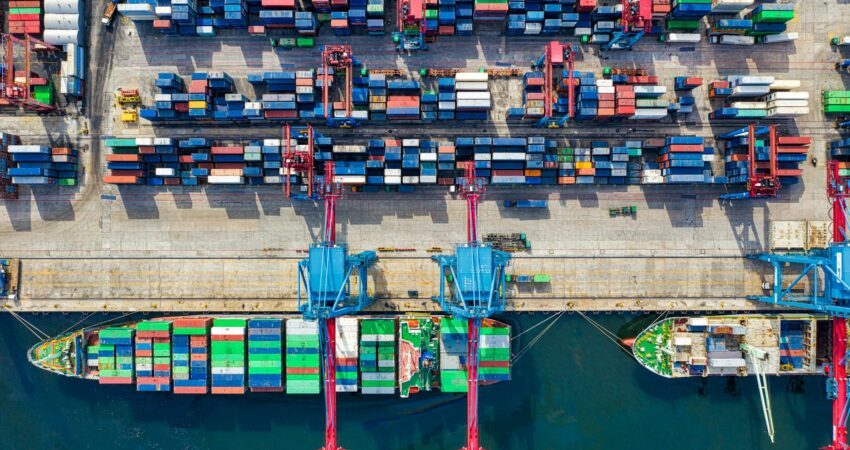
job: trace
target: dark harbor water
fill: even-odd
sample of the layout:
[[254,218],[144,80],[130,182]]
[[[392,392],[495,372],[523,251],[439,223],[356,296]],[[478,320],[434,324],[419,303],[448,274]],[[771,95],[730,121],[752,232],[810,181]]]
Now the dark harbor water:
[[[480,389],[480,422],[483,445],[489,450],[508,449],[814,449],[829,442],[831,409],[824,395],[824,377],[772,378],[770,383],[778,441],[772,446],[764,430],[760,403],[754,378],[738,379],[731,386],[724,378],[669,380],[656,376],[637,364],[579,315],[564,316],[514,365],[512,381]],[[28,364],[25,353],[36,338],[8,314],[0,315],[0,449],[318,449],[323,441],[322,396],[299,396],[278,394],[250,394],[242,396],[178,396],[155,393],[136,393],[131,386],[100,386],[96,382],[65,378],[42,371]],[[458,449],[465,439],[465,397],[425,392],[404,400],[396,397],[339,395],[339,431],[341,444],[352,450],[389,449]],[[83,317],[79,314],[26,317],[49,334],[59,333]],[[603,315],[592,316],[609,330],[618,331],[635,316]],[[546,317],[541,315],[504,316],[518,330],[526,329]],[[522,337],[519,346],[527,344],[534,331]],[[99,316],[87,323],[99,322],[110,316]]]

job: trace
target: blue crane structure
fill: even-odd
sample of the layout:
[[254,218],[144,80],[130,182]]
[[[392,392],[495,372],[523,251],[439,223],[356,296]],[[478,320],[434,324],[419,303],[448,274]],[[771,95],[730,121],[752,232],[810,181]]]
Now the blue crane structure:
[[[336,318],[361,311],[375,300],[368,293],[368,270],[377,260],[377,252],[369,251],[349,255],[347,245],[336,243],[336,204],[342,193],[341,185],[335,182],[333,162],[326,162],[322,183],[318,193],[324,200],[324,220],[322,230],[322,240],[311,245],[306,258],[298,263],[297,292],[298,308],[305,319],[319,321],[325,406],[325,450],[338,450],[336,426],[336,401],[335,358]],[[352,296],[350,279],[355,270],[358,276],[358,292]]]
[[[847,450],[847,421],[850,405],[847,401],[848,390],[846,365],[849,360],[847,350],[847,319],[850,315],[850,245],[848,241],[848,219],[847,200],[850,195],[850,185],[847,178],[840,176],[838,162],[832,159],[827,166],[827,194],[832,202],[833,239],[828,248],[811,250],[805,254],[780,254],[764,253],[750,256],[756,260],[768,263],[773,267],[773,282],[769,290],[771,295],[749,296],[750,299],[775,305],[816,311],[825,313],[832,317],[832,364],[828,373],[827,396],[833,403],[833,431],[832,444],[824,448],[832,450]],[[795,294],[791,291],[806,278],[811,279],[811,289],[805,294]],[[790,283],[784,284],[784,271],[793,267],[800,272],[792,276]]]
[[621,49],[630,50],[644,35],[652,30],[652,0],[622,0],[622,12],[620,28],[615,30],[610,41],[602,46],[602,50],[617,50]]
[[485,190],[484,179],[475,176],[473,164],[469,163],[465,168],[466,175],[462,180],[460,187],[467,203],[467,243],[455,245],[455,255],[436,255],[431,258],[439,264],[440,286],[439,295],[432,298],[440,304],[443,311],[459,318],[468,320],[467,370],[468,374],[467,409],[467,443],[464,450],[480,450],[478,423],[478,359],[479,336],[482,319],[503,311],[506,303],[505,288],[505,269],[509,264],[512,257],[508,253],[495,250],[487,243],[480,241],[478,230],[478,207],[479,201]]
[[[722,194],[720,200],[739,200],[763,198],[775,198],[781,186],[778,174],[778,143],[776,125],[762,126],[748,125],[750,126],[724,134],[717,138],[722,139],[746,138],[748,149],[748,163],[747,190],[743,192]],[[760,164],[764,159],[763,154],[765,149],[756,147],[756,137],[768,135],[768,159],[766,164]]]

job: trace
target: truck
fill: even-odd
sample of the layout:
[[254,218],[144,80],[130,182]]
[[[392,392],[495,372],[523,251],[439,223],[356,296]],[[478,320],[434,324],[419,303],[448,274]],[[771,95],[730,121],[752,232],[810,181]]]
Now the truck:
[[799,33],[795,32],[789,32],[787,33],[782,33],[770,35],[761,36],[757,38],[758,42],[762,44],[767,44],[789,42],[799,39]]
[[701,41],[701,35],[698,33],[668,33],[662,34],[659,38],[660,42],[671,43],[697,43]]
[[830,43],[834,46],[850,46],[850,35],[846,36],[840,37],[835,37],[831,39]]
[[743,45],[747,46],[755,44],[755,37],[751,36],[735,35],[716,35],[714,36],[710,36],[709,40],[712,44],[735,45]]
[[117,8],[115,3],[111,0],[107,2],[102,17],[102,22],[105,26],[109,27],[114,19],[115,12]]
[[19,276],[20,261],[16,259],[0,259],[0,298],[9,299],[17,299]]
[[507,208],[548,208],[548,200],[506,200],[503,205]]

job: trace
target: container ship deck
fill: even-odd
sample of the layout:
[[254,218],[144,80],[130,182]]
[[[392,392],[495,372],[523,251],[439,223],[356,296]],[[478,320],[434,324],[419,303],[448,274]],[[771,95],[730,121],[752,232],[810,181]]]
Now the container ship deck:
[[824,363],[828,361],[831,322],[825,317],[806,314],[778,314],[774,315],[735,315],[675,317],[656,322],[640,333],[633,342],[633,354],[639,363],[654,373],[669,378],[721,375],[730,376],[747,376],[755,373],[747,351],[748,347],[757,348],[767,353],[767,358],[762,367],[763,372],[768,375],[805,375],[822,373]]
[[[101,384],[135,385],[138,391],[172,392],[176,394],[243,394],[247,392],[284,392],[292,394],[317,394],[321,392],[321,347],[318,323],[295,316],[227,316],[164,317],[125,324],[82,329],[36,345],[28,352],[29,361],[39,368],[69,377],[96,380]],[[468,338],[467,321],[441,316],[376,316],[340,317],[336,327],[336,392],[359,392],[365,394],[396,394],[405,397],[422,391],[467,392],[466,352]],[[511,327],[501,322],[486,318],[482,323],[479,351],[479,380],[483,385],[509,380],[511,375]]]

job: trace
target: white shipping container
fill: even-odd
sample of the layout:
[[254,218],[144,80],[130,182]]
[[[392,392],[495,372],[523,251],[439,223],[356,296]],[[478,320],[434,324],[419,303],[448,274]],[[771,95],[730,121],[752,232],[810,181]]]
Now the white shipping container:
[[784,107],[808,107],[808,100],[775,100],[767,103],[767,108]]
[[45,29],[43,35],[43,40],[47,43],[52,45],[81,44],[81,34],[79,29],[73,30],[59,30]]
[[7,148],[8,153],[50,153],[50,148],[46,146],[42,145],[8,145]]
[[747,364],[743,358],[709,358],[709,366],[719,368],[732,368],[743,367]]
[[49,13],[45,13],[43,17],[44,25],[45,30],[77,30],[81,28],[82,22],[82,16],[76,13],[72,14]]
[[164,146],[174,145],[174,140],[171,138],[154,138],[153,141],[153,145]]
[[366,153],[366,147],[362,145],[333,145],[333,153]]
[[714,0],[711,13],[714,14],[735,14],[740,12],[749,6],[753,5],[754,0]]
[[419,147],[420,143],[419,139],[403,139],[402,142],[402,147]]
[[260,102],[246,102],[244,105],[244,109],[255,110],[262,110],[262,103]]
[[156,168],[155,171],[155,175],[157,176],[174,177],[175,175],[175,169],[171,168]]
[[211,175],[207,177],[208,184],[243,184],[243,176],[227,175],[229,176],[221,175]]
[[764,98],[765,101],[784,100],[809,100],[809,93],[806,91],[797,91],[795,92],[774,92],[770,94]]
[[636,96],[641,95],[654,95],[652,96],[663,95],[667,90],[667,86],[645,85],[634,85],[634,91]]
[[386,176],[385,174],[384,180],[384,184],[389,185],[397,185],[401,184],[401,177],[399,176]]
[[346,185],[361,185],[366,183],[366,176],[348,175],[334,175],[334,183],[340,183]]
[[763,43],[766,44],[778,43],[789,42],[799,39],[799,33],[795,32],[790,32],[788,33],[781,33],[773,35],[767,35],[763,37]]
[[155,9],[155,13],[158,17],[162,18],[166,18],[170,17],[172,13],[172,9],[171,6],[156,6]]
[[770,92],[769,86],[765,85],[741,85],[735,86],[732,90],[731,97],[754,97],[764,95]]
[[526,153],[502,152],[495,152],[491,154],[493,161],[525,161],[526,157]]
[[456,84],[458,82],[485,82],[489,80],[489,74],[486,72],[458,72],[455,75]]
[[244,366],[242,367],[211,367],[211,374],[226,375],[230,374],[235,375],[244,374],[245,370]]
[[437,179],[436,175],[430,176],[420,175],[419,180],[420,184],[436,184],[437,180]]
[[173,99],[171,94],[155,94],[155,98],[154,100],[155,102],[159,102],[164,101],[169,102]]
[[472,92],[467,91],[467,92],[456,92],[456,98],[458,102],[462,100],[488,100],[491,98],[489,92]]
[[668,33],[666,36],[666,42],[671,43],[697,43],[701,41],[701,34],[697,33]]
[[630,119],[637,120],[652,120],[659,119],[663,118],[667,116],[667,108],[637,108],[634,115],[630,117]]
[[731,105],[732,108],[743,109],[767,109],[767,102],[733,102]]
[[722,35],[717,39],[717,43],[725,45],[740,45],[749,46],[755,44],[755,37],[751,36],[737,35]]
[[388,168],[384,169],[384,176],[401,176],[401,169],[395,169]]
[[613,80],[607,79],[597,79],[595,83],[597,87],[613,87]]
[[510,348],[510,336],[506,335],[479,335],[479,346],[482,348]]
[[768,110],[768,117],[793,117],[805,115],[809,114],[810,111],[808,107],[776,107]]
[[838,42],[837,45],[841,46],[845,46],[850,45],[850,36],[844,36],[840,38],[838,38]]
[[491,109],[491,104],[490,100],[458,100],[456,103],[456,107],[458,110],[463,109]]
[[488,82],[456,82],[455,89],[457,92],[464,91],[487,91],[489,87]]
[[153,142],[153,138],[147,138],[137,137],[135,140],[135,144],[138,146],[150,146],[154,145]]
[[420,153],[419,157],[420,161],[425,161],[429,162],[433,161],[437,161],[437,153]]
[[368,120],[368,117],[369,111],[363,110],[355,110],[351,112],[351,116],[353,119],[360,120]]
[[402,184],[419,184],[419,177],[417,176],[403,176],[402,179]]
[[725,78],[734,86],[743,85],[771,85],[776,81],[774,76],[769,76],[743,75],[730,75]]
[[310,321],[302,319],[288,319],[285,326],[287,335],[296,335],[311,334],[309,333],[303,333],[303,331],[311,332],[314,334],[318,334],[318,321]]
[[611,86],[601,86],[597,88],[597,92],[600,94],[614,94],[617,92],[616,91],[615,87]]
[[574,29],[574,36],[583,36],[592,34],[592,29],[588,27],[577,27],[575,28]]
[[211,335],[245,335],[245,327],[233,327],[213,326],[210,331]]
[[475,153],[474,156],[474,160],[479,161],[490,161],[491,159],[491,154],[489,153]]
[[43,0],[43,12],[46,14],[78,14],[83,12],[83,0]]
[[776,80],[770,85],[771,91],[785,91],[793,89],[800,88],[801,86],[801,80]]

